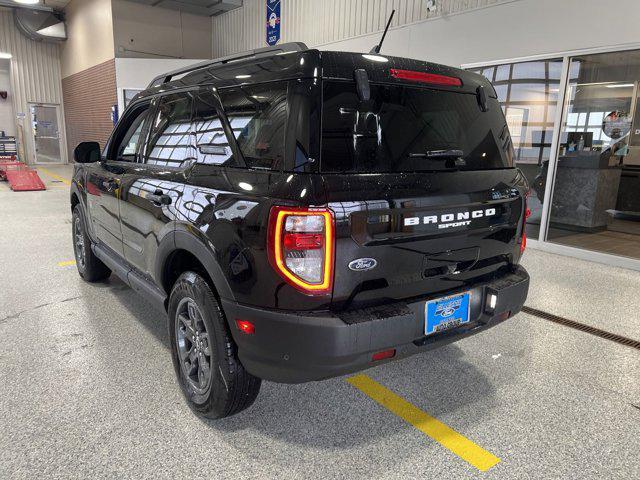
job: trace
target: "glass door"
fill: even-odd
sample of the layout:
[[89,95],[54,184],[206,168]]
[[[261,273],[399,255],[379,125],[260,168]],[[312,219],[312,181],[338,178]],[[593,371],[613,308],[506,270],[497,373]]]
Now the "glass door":
[[640,50],[587,55],[571,58],[558,151],[557,162],[553,178],[553,193],[549,211],[548,241],[564,245],[621,256],[640,258],[640,123],[638,103],[638,83],[640,79]]
[[35,150],[35,163],[42,164],[62,163],[59,125],[58,118],[58,105],[50,105],[30,104],[30,111]]

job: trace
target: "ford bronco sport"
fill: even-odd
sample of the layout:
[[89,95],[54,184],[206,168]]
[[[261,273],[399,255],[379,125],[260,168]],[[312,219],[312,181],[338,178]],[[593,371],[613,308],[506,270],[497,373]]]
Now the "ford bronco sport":
[[178,381],[192,410],[211,418],[225,417],[249,407],[257,396],[262,380],[290,383],[320,380],[353,372],[437,347],[497,325],[522,309],[530,279],[519,261],[525,247],[526,180],[513,163],[513,148],[505,119],[491,83],[478,74],[422,61],[371,54],[317,51],[300,44],[289,44],[213,61],[163,75],[131,101],[102,152],[97,142],[82,142],[74,152],[76,164],[71,189],[74,246],[79,274],[88,282],[101,281],[113,272],[167,315],[171,350]]

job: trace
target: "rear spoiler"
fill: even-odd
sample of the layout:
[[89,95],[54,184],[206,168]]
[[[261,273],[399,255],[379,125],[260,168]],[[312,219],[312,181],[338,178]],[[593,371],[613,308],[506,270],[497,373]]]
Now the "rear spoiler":
[[286,53],[304,51],[310,49],[302,42],[291,42],[271,47],[265,47],[231,55],[212,60],[209,60],[168,72],[155,77],[148,86],[148,89],[159,86],[170,81],[175,77],[189,73],[207,67],[229,63],[235,61],[243,60],[251,58],[256,58]]

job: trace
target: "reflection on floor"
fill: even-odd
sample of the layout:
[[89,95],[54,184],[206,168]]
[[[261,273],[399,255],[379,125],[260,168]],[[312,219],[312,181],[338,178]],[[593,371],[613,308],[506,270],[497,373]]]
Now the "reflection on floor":
[[613,219],[606,230],[598,232],[577,232],[554,227],[550,228],[548,238],[552,242],[574,247],[611,254],[634,258],[640,258],[640,223],[625,220]]

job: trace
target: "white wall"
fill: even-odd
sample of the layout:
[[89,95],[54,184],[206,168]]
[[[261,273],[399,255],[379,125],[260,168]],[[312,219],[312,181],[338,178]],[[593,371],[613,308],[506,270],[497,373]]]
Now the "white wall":
[[82,71],[114,58],[113,20],[111,0],[72,0],[65,9],[68,39],[62,45],[61,51],[62,71],[63,78]]
[[118,103],[120,112],[124,111],[123,93],[123,89],[137,89],[144,90],[155,77],[166,72],[187,66],[204,61],[201,59],[159,59],[137,58],[115,58],[116,74],[116,82],[118,93]]
[[15,136],[16,131],[15,126],[16,121],[13,109],[12,100],[12,96],[10,81],[10,71],[9,73],[10,64],[9,60],[0,59],[0,91],[4,91],[8,92],[8,96],[6,100],[0,99],[0,131],[5,131],[6,135],[11,136]]
[[[316,46],[361,35],[382,31],[392,10],[396,10],[392,23],[392,28],[428,19],[453,15],[460,12],[514,0],[436,0],[438,9],[430,12],[426,10],[426,0],[282,0],[281,42],[301,41],[310,46]],[[266,0],[244,0],[242,7],[212,18],[213,28],[213,53],[215,57],[266,46]],[[376,41],[367,43],[369,50]],[[381,36],[377,33],[376,40]]]
[[[452,65],[457,65],[588,48],[640,43],[640,32],[636,24],[640,17],[640,0],[510,0],[498,2],[471,0],[437,0],[439,11],[425,20],[423,12],[415,15],[416,3],[410,0],[332,0],[319,2],[314,0],[290,0],[283,4],[282,41],[304,40],[308,45],[325,49],[365,52],[379,41],[386,14],[394,4],[401,14],[398,22],[408,24],[392,27],[384,44],[383,53],[420,59]],[[245,0],[244,7],[213,18],[214,55],[218,56],[242,50],[265,46],[264,0]]]
[[[520,0],[512,2],[409,25],[389,33],[383,52],[392,55],[407,56],[452,65],[459,65],[515,58],[532,55],[547,54],[598,47],[635,44],[640,44],[640,31],[635,27],[640,15],[640,0],[617,0],[613,2],[598,0]],[[324,49],[363,51],[375,42],[377,36],[366,36],[324,45]]]
[[156,57],[189,58],[211,58],[211,43],[212,27],[210,18],[123,0],[113,0],[113,32],[116,57],[123,57],[152,58]]

